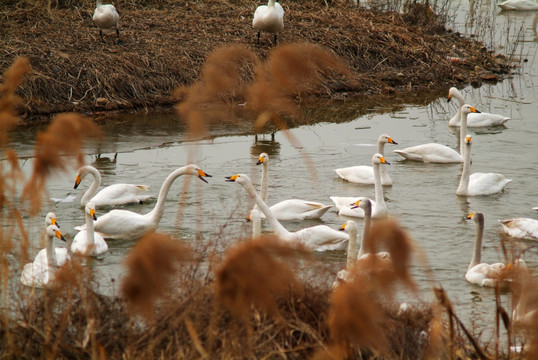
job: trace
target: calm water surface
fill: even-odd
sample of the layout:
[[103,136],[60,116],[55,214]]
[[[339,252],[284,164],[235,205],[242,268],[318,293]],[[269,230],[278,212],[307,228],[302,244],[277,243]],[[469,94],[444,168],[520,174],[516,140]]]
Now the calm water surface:
[[[515,217],[538,217],[530,208],[538,205],[535,180],[538,167],[537,139],[538,131],[536,69],[535,13],[499,13],[489,1],[475,7],[475,18],[468,17],[468,2],[461,2],[453,26],[462,33],[479,35],[498,51],[508,51],[528,60],[514,76],[497,84],[461,90],[467,101],[482,111],[501,113],[512,118],[505,128],[470,130],[473,135],[472,172],[499,172],[514,180],[503,193],[485,197],[460,197],[455,194],[462,166],[427,164],[404,161],[392,150],[434,141],[458,149],[458,139],[448,126],[448,120],[456,110],[456,105],[441,98],[425,106],[408,106],[401,111],[352,116],[339,123],[330,118],[319,118],[319,124],[292,129],[291,133],[301,146],[293,146],[283,132],[275,133],[273,142],[268,135],[256,143],[253,135],[237,136],[228,128],[214,129],[213,138],[195,143],[187,141],[174,115],[151,115],[130,118],[129,125],[105,126],[106,138],[87,147],[87,161],[101,170],[104,185],[122,182],[133,182],[151,185],[151,192],[157,194],[162,182],[172,170],[193,161],[214,177],[206,184],[192,177],[187,193],[181,196],[185,177],[176,180],[167,199],[165,213],[158,230],[190,242],[218,240],[225,243],[250,234],[251,229],[244,219],[252,203],[241,185],[224,182],[224,176],[246,172],[258,185],[261,169],[254,164],[262,150],[270,155],[270,181],[269,204],[293,197],[331,204],[330,196],[374,196],[373,186],[364,186],[342,182],[333,171],[337,168],[362,164],[369,165],[377,137],[388,132],[400,145],[387,145],[385,151],[394,185],[383,190],[390,213],[406,227],[425,253],[433,270],[434,280],[429,280],[424,265],[417,261],[412,271],[423,288],[440,284],[446,289],[458,312],[469,323],[494,324],[494,299],[492,290],[469,285],[463,278],[472,254],[475,224],[462,218],[470,211],[484,212],[486,221],[483,262],[501,261],[497,219]],[[40,217],[25,219],[37,253],[45,213],[53,209],[57,214],[63,231],[73,238],[73,227],[84,222],[83,212],[79,208],[80,197],[91,181],[88,177],[78,190],[73,190],[75,171],[56,175],[47,186],[52,201],[44,208]],[[109,240],[109,253],[94,265],[99,275],[101,291],[108,293],[118,292],[110,280],[120,278],[124,272],[121,262],[134,242]],[[26,174],[31,173],[33,137],[19,133],[13,145],[21,156],[29,157],[21,163]],[[347,219],[330,210],[320,221],[286,222],[286,226],[290,231],[321,222],[337,229]],[[345,252],[333,252],[320,255],[320,260],[345,265]],[[536,250],[532,249],[524,255],[526,263],[535,270],[538,265]],[[151,211],[154,202],[129,207],[134,211],[145,213]],[[480,14],[490,15],[490,20],[480,20]],[[341,104],[352,112],[354,104]],[[109,161],[117,151],[117,161]],[[483,30],[485,23],[492,31]],[[177,211],[180,198],[182,210]],[[97,159],[99,152],[105,158]]]

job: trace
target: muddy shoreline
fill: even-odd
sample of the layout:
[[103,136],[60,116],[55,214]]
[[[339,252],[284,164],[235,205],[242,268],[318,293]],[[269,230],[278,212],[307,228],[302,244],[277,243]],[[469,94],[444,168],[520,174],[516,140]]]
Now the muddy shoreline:
[[[279,47],[306,44],[318,47],[340,60],[349,70],[348,74],[335,80],[333,69],[320,67],[323,78],[311,88],[301,88],[299,95],[292,90],[285,94],[291,101],[319,99],[354,99],[367,96],[404,98],[411,103],[415,92],[444,92],[451,86],[469,84],[478,85],[484,81],[497,81],[510,72],[512,64],[503,56],[490,53],[482,44],[454,33],[445,27],[443,18],[421,4],[410,7],[405,14],[379,12],[338,2],[308,1],[286,1],[283,5],[285,12],[285,29],[279,36],[279,46],[272,45],[272,36],[265,34],[258,46],[251,24],[253,5],[247,1],[220,2],[148,1],[144,6],[120,1],[116,4],[120,13],[120,26],[123,44],[115,45],[115,31],[105,31],[105,43],[100,42],[99,31],[92,21],[93,1],[77,1],[60,8],[47,9],[10,1],[1,14],[7,21],[0,23],[0,44],[4,50],[0,55],[0,69],[3,74],[18,56],[27,57],[33,69],[17,91],[24,101],[18,109],[26,123],[39,121],[59,112],[75,111],[99,117],[120,112],[166,110],[189,96],[190,87],[200,81],[207,59],[216,49],[240,47],[248,51],[251,58],[246,70],[240,73],[242,85],[256,80],[256,66],[268,60]],[[236,91],[230,102],[245,103],[245,94]]]

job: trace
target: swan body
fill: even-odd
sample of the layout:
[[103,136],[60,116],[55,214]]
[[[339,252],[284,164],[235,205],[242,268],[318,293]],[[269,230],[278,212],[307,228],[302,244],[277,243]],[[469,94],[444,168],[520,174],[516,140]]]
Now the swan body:
[[515,218],[513,219],[499,220],[499,222],[502,226],[503,231],[510,236],[515,238],[522,239],[527,239],[538,240],[538,220],[527,218]]
[[346,249],[349,236],[337,230],[331,228],[325,225],[319,225],[302,229],[295,232],[291,232],[284,228],[272,213],[270,209],[256,192],[249,177],[244,174],[238,174],[225,178],[230,182],[236,182],[243,186],[247,191],[250,197],[254,199],[260,211],[264,213],[272,228],[275,234],[283,240],[295,244],[300,244],[304,246],[308,249],[320,252],[330,250],[342,250]]
[[96,5],[92,19],[99,28],[101,40],[105,43],[102,30],[107,29],[113,27],[116,29],[117,37],[117,43],[121,45],[119,26],[118,24],[119,20],[119,15],[114,5],[110,4],[102,4],[102,0],[97,0]]
[[[187,175],[198,176],[202,181],[207,182],[203,177],[212,177],[203,171],[197,166],[192,164],[177,169],[170,174],[168,176],[163,183],[159,193],[156,205],[152,211],[144,215],[121,209],[115,209],[99,217],[94,223],[94,231],[100,233],[104,238],[117,239],[115,238],[128,239],[134,239],[155,231],[162,217],[164,210],[164,203],[173,182],[178,176]],[[85,225],[76,229],[82,230],[87,229]]]
[[[361,165],[336,169],[334,170],[340,178],[353,183],[366,184],[375,184],[375,178],[372,166]],[[384,147],[386,143],[397,144],[388,134],[381,134],[377,141],[377,153],[378,153],[384,156]],[[386,167],[381,167],[381,185],[392,185],[393,182],[389,175]]]
[[[375,201],[371,201],[372,209],[372,218],[379,218],[387,216],[388,212],[383,195],[383,188],[381,184],[380,169],[380,165],[390,165],[381,154],[377,153],[372,156],[372,166],[374,171],[375,179],[374,190],[375,188]],[[358,197],[341,197],[331,196],[330,198],[333,202],[337,210],[339,215],[354,217],[364,217],[365,215],[364,210],[358,206],[352,207],[352,204],[357,202]]]
[[284,26],[283,18],[284,16],[284,11],[282,7],[279,3],[274,0],[269,0],[267,5],[262,5],[257,7],[255,11],[252,24],[254,28],[258,30],[258,44],[260,41],[260,37],[261,31],[272,33],[274,34],[275,45],[277,41],[277,34],[283,30]]
[[101,182],[101,176],[98,170],[91,166],[82,166],[77,172],[74,188],[76,189],[84,178],[89,174],[93,176],[94,180],[81,199],[81,206],[85,206],[91,200],[96,207],[103,206],[115,206],[132,203],[141,203],[154,197],[151,195],[143,194],[149,189],[149,185],[140,185],[119,183],[108,186],[97,192]]
[[455,150],[447,146],[436,143],[429,143],[420,145],[414,146],[399,150],[395,150],[393,151],[408,160],[435,163],[463,163],[463,157]]
[[[319,202],[303,200],[301,199],[286,199],[269,207],[274,216],[279,220],[296,220],[319,219],[333,206],[331,205],[326,205]],[[268,185],[268,170],[269,156],[265,153],[260,153],[257,165],[262,165],[262,175],[260,189],[260,196],[263,201],[267,203]],[[264,214],[260,213],[262,219],[266,218]],[[253,208],[256,209],[257,205]]]
[[501,277],[506,266],[502,263],[486,264],[488,263],[481,263],[481,252],[484,228],[484,217],[482,213],[476,212],[472,212],[467,217],[467,219],[472,219],[476,224],[476,229],[473,255],[465,276],[466,280],[470,283],[488,287],[494,287]]
[[[467,121],[467,127],[484,127],[501,126],[511,118],[498,114],[489,113],[481,112],[472,113],[468,114]],[[449,89],[448,102],[454,97],[458,102],[459,106],[458,110],[454,116],[449,120],[449,126],[457,127],[461,126],[461,109],[465,102],[464,98],[460,91],[457,88],[453,87]]]
[[[25,265],[21,274],[20,280],[23,285],[33,287],[44,288],[49,286],[54,279],[54,273],[57,267],[62,266],[69,258],[66,248],[54,248],[53,239],[56,237],[64,241],[65,241],[59,229],[56,225],[48,225],[46,232],[46,248],[40,251],[33,262]],[[40,258],[44,256],[44,261]]]
[[536,0],[507,0],[497,5],[503,10],[514,10],[518,11],[533,10],[537,10],[538,8],[538,4],[534,1]]
[[496,173],[478,173],[470,174],[471,138],[469,134],[465,139],[466,148],[465,151],[465,159],[459,185],[456,192],[457,195],[472,196],[491,195],[500,192],[506,187],[506,185],[512,181],[511,179],[506,179],[502,174]]
[[96,220],[95,211],[95,205],[90,201],[85,207],[86,229],[79,232],[77,234],[73,240],[71,246],[71,251],[76,254],[92,256],[96,257],[108,251],[108,245],[102,236],[98,233],[94,232],[94,226],[93,221]]

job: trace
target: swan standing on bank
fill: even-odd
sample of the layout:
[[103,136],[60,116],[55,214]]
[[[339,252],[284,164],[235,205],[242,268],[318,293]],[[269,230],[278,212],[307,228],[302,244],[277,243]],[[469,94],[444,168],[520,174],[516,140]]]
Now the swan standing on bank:
[[276,46],[277,40],[277,34],[283,30],[284,26],[283,18],[284,16],[284,11],[282,7],[279,3],[274,0],[269,0],[267,5],[262,5],[257,7],[255,11],[252,24],[254,28],[258,30],[257,39],[259,45],[260,39],[261,31],[272,33],[274,34],[274,41]]
[[470,166],[471,148],[472,140],[470,135],[465,136],[465,159],[459,185],[456,192],[457,195],[472,196],[489,195],[497,193],[503,190],[505,186],[513,180],[507,179],[501,174],[497,173],[476,173],[470,174]]
[[119,15],[114,5],[110,4],[102,4],[102,0],[97,0],[96,5],[92,19],[97,25],[99,27],[100,35],[102,42],[105,43],[102,30],[110,28],[115,26],[117,37],[117,44],[119,45],[122,43],[120,37],[119,24],[118,26],[119,19]]
[[[118,209],[113,210],[99,217],[94,223],[94,228],[95,232],[99,232],[104,238],[109,238],[114,239],[118,238],[125,239],[135,239],[152,232],[155,231],[163,215],[165,201],[173,181],[180,176],[185,175],[189,175],[196,176],[206,183],[208,182],[202,177],[211,177],[211,175],[207,174],[196,165],[191,164],[177,169],[170,174],[168,176],[163,183],[159,193],[156,205],[152,211],[143,215],[126,210]],[[83,230],[87,227],[85,225],[77,229]]]
[[502,226],[502,230],[511,237],[519,239],[525,239],[538,240],[538,220],[533,219],[529,218],[514,218],[512,219],[498,220]]
[[[349,182],[363,184],[375,184],[375,178],[373,168],[372,166],[361,165],[359,166],[354,166],[336,169],[335,170],[339,177]],[[383,156],[384,156],[384,148],[386,143],[390,143],[395,145],[399,145],[387,134],[381,134],[377,141],[377,152]],[[393,182],[388,173],[388,169],[385,167],[381,167],[381,185],[392,185]]]
[[[286,199],[269,207],[274,216],[279,220],[295,220],[318,219],[330,209],[333,205],[327,205],[317,202],[298,199]],[[260,196],[265,203],[267,203],[268,187],[268,170],[269,156],[265,153],[261,153],[258,160],[257,165],[262,165],[262,173],[260,189]],[[260,217],[265,218],[265,216],[262,212]],[[254,208],[256,210],[256,204]]]
[[[377,153],[372,156],[372,166],[373,168],[375,181],[374,185],[375,195],[375,201],[370,200],[372,205],[372,218],[379,218],[387,216],[388,212],[384,199],[383,192],[383,188],[381,184],[380,165],[390,165],[381,154]],[[357,202],[359,197],[341,197],[331,196],[330,198],[334,203],[339,215],[355,217],[364,217],[365,215],[364,210],[360,207],[352,208],[352,204]]]
[[81,206],[85,206],[91,200],[96,207],[103,206],[116,206],[131,203],[141,203],[154,197],[152,195],[142,194],[149,189],[149,185],[139,185],[120,183],[108,186],[97,192],[101,184],[101,176],[98,170],[92,166],[84,166],[78,169],[75,182],[74,189],[77,189],[83,179],[89,174],[93,176],[93,182],[82,197],[81,200]]
[[[467,118],[467,127],[481,127],[502,126],[507,121],[511,119],[507,117],[499,114],[480,112],[470,113]],[[454,87],[449,88],[448,100],[446,101],[451,101],[452,98],[455,98],[458,102],[459,106],[458,110],[455,115],[451,118],[449,122],[449,126],[459,127],[461,124],[461,109],[465,103],[463,96],[459,90]]]
[[108,251],[108,245],[102,236],[98,233],[94,232],[94,220],[97,220],[95,213],[95,204],[91,201],[86,204],[85,209],[86,229],[79,232],[77,234],[73,240],[71,246],[71,250],[73,253],[88,256],[92,256],[96,257]]
[[[22,272],[20,281],[24,286],[43,288],[48,286],[54,279],[54,273],[57,267],[62,266],[69,258],[66,248],[54,248],[54,238],[56,237],[64,241],[65,239],[56,225],[49,225],[46,230],[46,247],[38,253],[34,262],[25,265]],[[46,261],[38,260],[43,252]]]
[[497,5],[503,10],[513,10],[518,11],[533,10],[537,10],[538,8],[538,4],[536,4],[535,0],[507,0]]
[[331,228],[325,225],[318,225],[291,232],[284,228],[276,218],[269,208],[255,190],[249,177],[244,174],[237,174],[226,178],[228,182],[235,182],[243,186],[247,191],[249,195],[256,203],[260,211],[264,213],[272,228],[275,234],[283,240],[292,243],[301,244],[310,250],[314,250],[320,252],[330,250],[342,250],[346,249],[349,236],[337,230]]

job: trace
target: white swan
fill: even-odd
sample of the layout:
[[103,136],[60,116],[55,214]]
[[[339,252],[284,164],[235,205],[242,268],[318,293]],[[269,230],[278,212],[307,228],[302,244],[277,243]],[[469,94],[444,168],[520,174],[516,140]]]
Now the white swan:
[[255,11],[252,24],[254,28],[258,30],[257,38],[259,44],[260,40],[261,31],[272,33],[274,34],[274,39],[275,45],[277,42],[277,33],[283,30],[284,26],[283,18],[284,16],[284,11],[282,7],[279,3],[274,0],[269,0],[267,5],[262,5],[257,7]]
[[[24,286],[43,288],[49,286],[54,279],[54,272],[56,271],[56,267],[63,265],[69,258],[66,248],[54,248],[53,238],[56,237],[64,241],[65,240],[59,229],[56,225],[49,225],[46,230],[46,247],[38,253],[34,262],[25,265],[21,274],[20,281]],[[37,259],[43,251],[45,258],[45,263]],[[66,250],[58,252],[58,249]]]
[[481,263],[481,255],[484,227],[484,217],[482,213],[478,212],[471,212],[467,217],[467,219],[471,219],[475,221],[476,225],[474,248],[472,258],[465,275],[466,280],[470,283],[488,287],[494,287],[497,282],[502,276],[503,271],[505,268],[505,264],[501,263],[488,264],[486,263]]
[[243,186],[247,191],[250,197],[255,200],[261,212],[264,213],[272,228],[276,235],[285,241],[304,245],[308,249],[320,252],[330,250],[343,250],[347,247],[348,235],[331,228],[325,225],[318,225],[302,229],[295,232],[291,232],[284,228],[272,213],[270,209],[256,192],[249,177],[244,174],[237,174],[226,178],[230,182],[235,182]]
[[[481,112],[477,112],[475,113],[469,113],[467,120],[467,127],[481,127],[502,126],[507,121],[511,118],[498,114],[489,113]],[[459,106],[458,110],[454,116],[449,120],[449,126],[459,127],[461,123],[461,109],[465,102],[463,96],[459,90],[454,87],[449,88],[448,102],[454,97],[458,102]]]
[[497,5],[503,10],[515,10],[519,11],[532,10],[537,10],[538,8],[538,4],[536,4],[535,0],[507,0]]
[[[372,166],[361,165],[359,166],[355,166],[343,168],[335,169],[335,171],[340,178],[353,183],[368,184],[374,184],[375,180],[373,168]],[[383,156],[384,156],[384,147],[386,143],[397,144],[388,134],[381,134],[377,141],[377,152]],[[382,185],[392,185],[393,182],[388,173],[388,169],[385,167],[381,167],[381,181]]]
[[140,185],[120,183],[108,186],[97,192],[99,187],[101,184],[101,176],[98,170],[92,166],[83,166],[77,171],[74,189],[77,189],[83,179],[89,174],[93,176],[94,180],[81,199],[81,206],[85,206],[91,200],[96,207],[103,206],[114,206],[132,203],[141,203],[154,197],[152,195],[142,194],[149,189],[149,185]]
[[465,159],[459,185],[456,191],[456,195],[472,196],[489,195],[497,193],[503,190],[505,186],[513,180],[507,179],[501,174],[497,173],[476,173],[470,174],[470,166],[471,148],[472,140],[470,135],[465,136]]
[[[375,201],[371,201],[372,207],[372,217],[379,218],[387,216],[388,212],[384,199],[383,192],[383,188],[381,184],[380,171],[380,165],[390,165],[381,154],[375,153],[372,158],[372,166],[374,171],[375,181],[374,187],[375,191]],[[339,215],[355,217],[364,217],[365,215],[364,210],[360,207],[356,207],[352,208],[352,205],[358,201],[359,197],[341,197],[331,196],[330,198],[334,203]]]
[[120,45],[121,43],[119,27],[118,23],[119,19],[119,15],[114,5],[110,4],[102,4],[102,0],[97,0],[96,5],[92,19],[96,23],[99,28],[100,34],[101,39],[104,44],[105,41],[103,35],[103,29],[107,29],[115,26],[117,37],[117,44]]
[[514,218],[512,219],[498,220],[502,226],[502,230],[507,234],[512,237],[520,239],[527,239],[538,240],[538,220],[533,219],[529,218]]
[[[333,205],[326,205],[318,202],[299,199],[286,199],[271,206],[270,209],[274,216],[279,220],[295,220],[318,219],[330,209]],[[257,165],[262,165],[262,175],[260,187],[260,196],[265,203],[267,203],[268,185],[268,170],[269,156],[265,153],[261,153],[258,160]],[[265,218],[265,216],[262,212],[260,217]],[[254,208],[256,210],[256,204]]]
[[349,239],[348,243],[346,263],[346,268],[341,270],[337,272],[336,278],[332,285],[333,290],[334,289],[339,286],[343,283],[349,281],[350,272],[352,268],[356,261],[357,256],[356,251],[356,246],[358,234],[358,228],[356,222],[352,220],[349,220],[341,226],[339,230],[342,231],[347,231],[349,235]]
[[[56,247],[52,255],[55,260],[58,264],[58,266],[62,266],[66,261],[70,259],[69,253],[67,248],[63,247]],[[60,228],[60,226],[57,220],[56,214],[53,212],[49,212],[46,216],[45,221],[45,225],[47,229],[50,225],[54,225]],[[41,249],[38,253],[34,259],[34,263],[39,263],[45,265],[48,263],[47,257],[47,253],[46,249]]]
[[79,232],[77,234],[73,240],[71,246],[71,251],[76,254],[96,257],[108,251],[108,246],[103,237],[98,233],[94,232],[94,225],[93,221],[96,220],[94,203],[91,201],[86,204],[85,209],[86,229]]
[[60,226],[57,220],[57,217],[55,213],[53,212],[48,212],[45,219],[45,223],[47,227],[50,225],[56,225],[59,229],[60,227]]
[[[163,183],[159,193],[156,205],[152,211],[144,215],[121,209],[115,209],[99,217],[94,223],[94,230],[99,233],[105,238],[135,239],[151,232],[155,231],[163,215],[165,199],[174,180],[179,176],[186,175],[198,176],[202,181],[207,182],[203,177],[211,177],[211,175],[205,173],[197,166],[192,164],[177,169],[170,174],[168,176]],[[76,229],[81,231],[87,227],[84,225]]]

